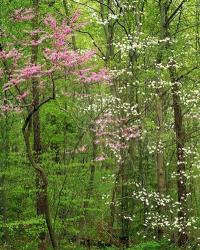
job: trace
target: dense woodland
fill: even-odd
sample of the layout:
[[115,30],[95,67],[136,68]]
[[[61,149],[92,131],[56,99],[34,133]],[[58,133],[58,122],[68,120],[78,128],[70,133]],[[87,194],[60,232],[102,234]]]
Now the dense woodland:
[[37,250],[104,249],[157,250],[200,249],[200,121],[200,73],[199,69],[200,43],[200,0],[0,0],[0,194],[0,250]]

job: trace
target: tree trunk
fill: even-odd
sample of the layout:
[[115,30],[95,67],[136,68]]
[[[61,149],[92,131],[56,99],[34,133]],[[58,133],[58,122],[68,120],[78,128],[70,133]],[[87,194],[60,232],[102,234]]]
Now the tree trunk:
[[[29,148],[29,132],[24,134],[26,145],[28,152],[29,159],[32,163],[32,165],[35,169],[36,175],[36,187],[37,191],[36,196],[36,207],[38,216],[43,216],[45,219],[49,233],[53,248],[56,249],[55,237],[52,226],[50,215],[48,197],[48,183],[47,178],[43,169],[39,172],[36,165],[40,165],[41,142],[40,129],[40,123],[39,108],[32,114],[33,127],[33,131],[34,143],[33,147],[34,153],[34,159],[30,159],[32,156],[31,152],[31,148]],[[34,107],[39,107],[39,89],[38,87],[39,83],[37,79],[32,79],[32,95]],[[32,0],[32,6],[35,14],[32,23],[32,29],[34,30],[38,28],[39,24],[39,0]],[[46,239],[46,233],[44,229],[39,235],[39,239],[38,250],[47,250]],[[38,46],[32,46],[32,50],[31,63],[35,65],[37,64],[38,56]],[[38,34],[35,34],[32,36],[32,40],[37,41],[38,39]]]
[[116,174],[114,186],[112,190],[112,197],[110,205],[110,217],[108,226],[109,234],[109,240],[110,244],[113,244],[114,242],[114,226],[116,211],[116,197],[118,189],[120,178],[121,169],[121,165],[119,165],[119,168]]
[[[157,134],[157,145],[156,149],[157,181],[157,187],[159,194],[163,195],[166,191],[165,169],[164,162],[164,153],[162,147],[162,136],[164,132],[164,123],[163,102],[163,87],[157,89],[156,106],[157,126],[158,127]],[[160,39],[162,40],[166,38],[167,36],[168,31],[166,26],[167,14],[167,1],[161,1],[159,2],[160,6]],[[165,47],[165,42],[161,47],[159,52],[157,56],[157,62],[158,64],[162,63],[163,54]],[[160,228],[158,228],[158,237],[161,238],[163,234],[163,230]],[[160,79],[160,75],[158,75],[158,82]],[[160,72],[157,73],[160,74]]]
[[[113,36],[114,38],[114,27],[112,19],[111,21],[110,19],[106,25],[104,25],[104,31],[106,42],[106,47],[105,58],[106,64],[110,62],[111,61],[114,55]],[[104,3],[104,0],[101,0],[99,1],[100,5],[100,12],[102,21],[104,22],[107,17],[108,19],[108,17],[110,13],[112,14],[111,10],[112,8],[112,0],[111,0],[106,3]],[[105,5],[106,7],[106,12],[105,9]]]
[[128,210],[129,206],[128,197],[128,186],[127,182],[128,182],[127,168],[128,166],[126,164],[122,163],[121,172],[121,229],[120,242],[122,247],[128,247],[129,245],[129,227]]
[[[41,166],[39,162],[36,162],[32,154],[32,152],[30,144],[30,136],[31,122],[32,116],[34,113],[34,111],[31,111],[28,115],[23,126],[22,130],[24,138],[26,149],[27,155],[31,165],[33,168],[35,172],[38,177],[40,188],[40,196],[37,197],[37,199],[40,204],[40,210],[41,214],[45,219],[47,226],[49,234],[53,249],[55,250],[57,249],[56,244],[55,236],[52,225],[50,213],[49,209],[48,196],[48,183],[46,175],[43,168]],[[43,244],[39,244],[40,249],[42,249],[42,247],[47,247]],[[39,108],[35,108],[36,110]]]
[[[160,195],[164,195],[166,191],[165,171],[164,160],[164,153],[162,147],[162,138],[161,140],[164,131],[163,110],[162,97],[158,96],[156,99],[156,104],[157,124],[157,128],[158,126],[157,134],[157,138],[156,155],[157,175],[157,188],[158,192]],[[157,232],[158,239],[161,239],[163,235],[164,231],[162,230],[164,229],[159,226],[158,225]],[[159,214],[163,214],[162,213],[164,209],[163,207],[159,206],[158,209]]]
[[174,65],[173,66],[173,62],[169,69],[172,85],[173,111],[174,109],[174,128],[176,136],[176,142],[177,164],[177,181],[178,197],[179,207],[178,216],[180,228],[178,243],[179,246],[183,246],[187,243],[188,239],[188,234],[186,225],[187,223],[187,217],[186,190],[186,186],[185,169],[186,171],[185,162],[185,157],[184,148],[185,140],[183,124],[183,117],[179,92],[180,91],[178,83],[176,81],[176,73]]
[[[187,223],[187,216],[186,193],[186,189],[185,166],[185,162],[184,143],[185,141],[183,121],[183,117],[180,98],[180,91],[179,86],[176,80],[177,78],[176,70],[175,61],[168,61],[169,66],[168,69],[169,69],[170,79],[172,84],[172,88],[171,90],[173,103],[174,119],[174,126],[176,142],[177,162],[177,190],[178,194],[179,210],[177,215],[178,217],[180,229],[178,235],[179,233],[178,244],[180,246],[185,246],[188,240],[188,234],[186,225]],[[169,22],[168,11],[170,6],[169,1],[165,0],[166,1],[161,1],[161,18],[163,19],[164,29],[165,27],[164,33],[165,31],[166,37],[170,36],[169,27]],[[170,45],[167,41],[166,45],[166,49],[168,50],[170,49]]]
[[[33,146],[35,162],[39,164],[40,158],[41,148],[40,127],[40,123],[39,110],[33,114],[33,128],[34,146]],[[42,181],[40,180],[40,176],[38,172],[36,172],[36,187],[37,191],[36,196],[36,205],[37,215],[39,216],[44,215],[44,206],[45,192],[44,188],[46,188],[42,185]],[[34,30],[38,28],[39,8],[39,0],[32,0],[32,4],[35,16],[33,19],[32,28]],[[39,95],[38,84],[38,80],[33,79],[32,82],[32,96],[34,105],[37,106],[39,105]],[[46,234],[45,230],[39,234],[39,238],[38,249],[42,250],[46,250],[47,249],[45,241],[46,241]],[[37,64],[38,54],[38,46],[32,46],[32,52],[31,63],[36,65]],[[32,36],[32,40],[38,41],[38,36],[37,34]]]

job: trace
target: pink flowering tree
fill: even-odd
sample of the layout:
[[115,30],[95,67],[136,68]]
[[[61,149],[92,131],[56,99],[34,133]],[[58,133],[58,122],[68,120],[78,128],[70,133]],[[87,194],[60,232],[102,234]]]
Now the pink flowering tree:
[[[76,30],[80,28],[83,24],[77,22],[80,14],[77,12],[68,20],[64,19],[59,23],[53,16],[49,15],[45,18],[41,28],[34,29],[28,32],[24,31],[24,41],[14,41],[10,44],[2,44],[0,52],[1,67],[0,70],[0,77],[4,83],[2,91],[6,94],[4,99],[0,105],[1,112],[17,112],[23,115],[24,119],[24,123],[22,129],[28,158],[37,176],[39,176],[40,187],[42,188],[42,196],[40,197],[43,208],[43,215],[45,219],[53,248],[57,249],[54,231],[52,225],[49,209],[48,196],[47,186],[48,188],[48,180],[42,165],[34,157],[30,140],[32,119],[37,112],[47,103],[56,98],[57,87],[57,83],[66,77],[70,75],[71,79],[74,83],[87,84],[101,83],[111,81],[106,69],[102,69],[96,73],[93,69],[86,66],[89,60],[95,55],[95,51],[87,51],[83,53],[71,49],[70,44],[71,37]],[[28,22],[36,17],[35,11],[31,9],[21,9],[16,11],[12,16],[13,22]],[[40,48],[38,61],[34,59],[34,51]],[[37,92],[38,98],[35,98],[32,92],[37,83]],[[21,45],[16,47],[16,43]]]

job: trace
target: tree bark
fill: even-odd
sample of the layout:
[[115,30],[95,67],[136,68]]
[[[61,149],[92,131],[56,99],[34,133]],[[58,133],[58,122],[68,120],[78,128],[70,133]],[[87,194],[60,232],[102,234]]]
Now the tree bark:
[[[179,208],[177,216],[178,216],[179,225],[180,229],[178,233],[179,237],[178,238],[178,245],[183,248],[188,241],[187,222],[187,214],[186,193],[187,195],[186,188],[186,183],[185,172],[186,168],[185,163],[185,157],[184,148],[185,140],[183,120],[183,114],[181,105],[180,94],[180,89],[179,85],[177,81],[176,65],[175,61],[171,60],[172,61],[168,61],[169,67],[168,66],[170,78],[172,84],[172,88],[171,90],[173,103],[174,119],[174,125],[176,144],[177,163],[176,167],[177,171],[177,188],[178,196]],[[170,37],[169,25],[170,25],[172,18],[167,16],[169,10],[168,6],[170,6],[168,0],[160,0],[161,12],[161,17],[163,20],[166,36]],[[166,46],[166,50],[170,50],[171,46],[167,41]],[[185,1],[181,2],[184,3]]]
[[[41,190],[42,190],[40,194],[40,209],[41,215],[43,215],[45,219],[50,237],[53,249],[55,250],[57,249],[56,244],[55,235],[53,230],[52,225],[49,208],[48,197],[48,183],[46,175],[43,168],[40,165],[40,164],[35,161],[33,156],[30,144],[30,131],[31,125],[30,121],[34,112],[30,112],[25,121],[24,125],[22,129],[26,148],[27,155],[32,167],[37,175],[40,181]],[[41,244],[40,243],[39,247],[45,246]]]
[[[107,24],[105,25],[104,26],[104,31],[106,42],[106,43],[105,62],[108,63],[113,58],[114,54],[113,38],[114,36],[114,24],[112,20],[109,20]],[[100,12],[102,21],[104,22],[105,20],[109,15],[110,12],[111,14],[112,5],[112,0],[109,0],[105,5],[104,1],[105,0],[100,0]],[[106,5],[106,10],[105,12],[105,7]]]
[[178,243],[179,246],[183,246],[187,243],[188,239],[188,234],[186,225],[187,223],[187,212],[186,193],[187,195],[186,188],[186,182],[185,173],[186,169],[185,162],[185,157],[184,148],[185,140],[183,122],[183,117],[180,98],[179,92],[180,90],[178,83],[176,81],[176,73],[174,65],[172,64],[169,69],[172,86],[173,109],[174,111],[174,127],[176,138],[176,143],[177,165],[177,179],[178,199],[179,205],[178,218],[181,232],[180,230],[179,234]]
[[[48,181],[45,173],[41,166],[39,171],[37,165],[40,165],[41,143],[41,136],[39,108],[34,111],[32,115],[33,127],[33,134],[34,140],[33,144],[34,156],[34,160],[31,151],[29,139],[29,131],[26,132],[26,127],[24,133],[24,137],[26,145],[27,151],[28,156],[31,163],[35,170],[36,176],[36,187],[37,191],[36,196],[36,203],[37,215],[45,218],[53,248],[56,249],[55,237],[52,226],[50,215],[48,197]],[[39,10],[40,0],[32,0],[32,5],[34,12],[34,17],[32,23],[32,29],[34,30],[38,28],[39,24]],[[37,79],[32,79],[32,93],[33,103],[34,107],[38,107],[40,102],[39,97],[39,89],[38,87],[39,83]],[[46,237],[46,233],[44,229],[39,235],[39,239],[38,250],[47,250]],[[36,65],[38,60],[38,46],[32,46],[32,50],[31,61],[32,64]],[[34,34],[32,37],[32,40],[37,41],[38,39],[38,34]]]
[[[40,126],[40,121],[39,110],[37,110],[33,115],[33,130],[34,144],[33,148],[34,152],[34,156],[36,164],[39,163],[40,159],[41,147]],[[40,179],[40,175],[37,171],[36,174],[36,187],[37,191],[36,196],[36,205],[37,215],[39,216],[44,215],[44,206],[45,192],[45,188],[42,183]],[[32,0],[32,4],[35,16],[34,16],[32,24],[32,29],[34,30],[38,28],[39,8],[39,0]],[[37,106],[39,105],[39,95],[38,84],[38,80],[34,79],[32,79],[32,96],[34,105]],[[42,250],[46,250],[47,249],[46,244],[46,234],[45,230],[39,234],[39,238],[38,249]],[[37,64],[38,54],[38,46],[32,46],[32,50],[31,63],[36,65]],[[32,40],[38,41],[38,36],[37,34],[32,36]]]
[[[163,103],[163,99],[164,97],[163,92],[163,87],[158,86],[158,88],[156,91],[156,105],[157,127],[156,155],[157,177],[157,188],[158,192],[160,195],[164,195],[166,191],[166,184],[165,171],[164,158],[164,154],[162,146],[162,138],[164,131],[164,120]],[[160,40],[164,40],[167,36],[168,31],[167,28],[166,24],[167,12],[167,1],[161,1],[159,2],[160,14]],[[162,63],[163,59],[163,54],[165,47],[165,41],[161,46],[157,56],[157,64],[158,64]],[[158,240],[162,238],[164,231],[159,225],[157,231],[158,236]],[[163,207],[158,207],[158,212],[162,214]],[[159,69],[157,79],[159,84],[160,77],[160,74]]]

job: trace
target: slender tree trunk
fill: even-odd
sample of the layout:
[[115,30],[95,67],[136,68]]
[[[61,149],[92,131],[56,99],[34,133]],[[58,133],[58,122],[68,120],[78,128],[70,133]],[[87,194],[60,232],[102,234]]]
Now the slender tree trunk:
[[183,124],[183,115],[181,106],[180,95],[179,96],[180,89],[178,84],[176,81],[176,72],[173,63],[169,69],[172,85],[173,111],[174,109],[174,126],[176,137],[176,141],[177,163],[177,181],[178,197],[179,207],[178,216],[180,228],[179,234],[178,243],[179,246],[183,246],[187,243],[188,239],[188,234],[186,225],[187,223],[187,212],[186,193],[187,195],[186,188],[186,182],[185,173],[186,169],[185,162],[185,155],[184,150],[185,138]]
[[[175,61],[168,61],[169,66],[168,69],[169,69],[170,79],[172,84],[172,88],[171,90],[173,103],[174,119],[174,126],[176,143],[177,161],[177,190],[178,194],[179,210],[177,216],[178,216],[180,231],[179,229],[178,245],[182,247],[186,244],[188,240],[187,223],[187,219],[186,188],[186,183],[185,172],[186,168],[185,163],[185,156],[184,149],[185,139],[183,121],[183,115],[181,105],[180,94],[180,90],[179,85],[176,79],[177,79]],[[160,3],[161,18],[163,23],[164,31],[166,35],[165,37],[170,36],[168,11],[170,5],[168,0],[161,0]],[[167,41],[166,46],[166,50],[169,50],[171,47]]]
[[108,226],[109,234],[109,240],[110,244],[113,244],[114,242],[114,226],[116,211],[116,197],[118,189],[120,178],[121,169],[121,165],[119,165],[119,168],[116,174],[114,186],[112,190],[112,197],[110,205],[110,217]]
[[[157,134],[157,138],[156,155],[157,175],[157,188],[158,192],[160,195],[164,195],[166,192],[166,184],[165,173],[164,158],[164,154],[162,146],[162,136],[164,131],[163,110],[163,106],[162,97],[158,96],[157,95],[156,101],[156,105],[157,123],[157,128],[158,126]],[[163,235],[164,231],[163,230],[159,225],[157,231],[158,239],[161,239]],[[159,214],[162,214],[164,209],[164,208],[159,206],[158,209]]]
[[[45,219],[47,226],[49,234],[53,249],[55,250],[57,249],[56,244],[55,236],[52,225],[50,213],[49,209],[48,196],[48,183],[46,175],[43,168],[41,167],[40,163],[37,163],[34,158],[32,154],[32,152],[30,144],[30,135],[31,123],[30,123],[32,116],[33,112],[31,112],[27,117],[24,124],[23,129],[22,128],[26,149],[26,150],[28,158],[40,181],[41,192],[40,193],[40,210],[41,214]],[[41,246],[43,245],[39,245],[39,247]]]
[[[40,159],[41,148],[40,127],[40,121],[39,110],[33,114],[33,126],[34,146],[33,148],[34,152],[34,156],[36,164],[39,163]],[[44,215],[44,206],[43,201],[45,197],[44,196],[44,188],[38,172],[36,174],[36,186],[37,190],[36,203],[37,215],[39,216]],[[33,79],[32,82],[32,92],[33,102],[35,106],[39,106],[39,95],[38,84],[38,80]],[[38,28],[39,8],[39,0],[32,0],[32,3],[34,11],[35,16],[33,19],[32,28],[33,30]],[[46,250],[47,249],[46,244],[46,233],[44,229],[39,235],[39,240],[38,249],[42,250]],[[32,46],[32,52],[31,63],[36,65],[37,64],[38,54],[38,46]],[[32,39],[36,41],[38,40],[38,36],[37,34],[32,36]]]
[[[33,131],[34,143],[33,147],[34,153],[34,159],[31,159],[32,155],[29,146],[29,131],[28,134],[24,133],[25,140],[28,153],[29,159],[32,163],[32,165],[36,171],[36,186],[37,190],[36,197],[36,207],[38,216],[42,216],[45,218],[53,248],[56,249],[55,237],[52,226],[49,208],[48,195],[48,183],[47,178],[43,170],[38,172],[37,165],[40,165],[41,142],[40,129],[40,121],[39,108],[33,113],[32,117],[33,124]],[[39,83],[37,79],[32,79],[32,94],[34,107],[39,107],[39,89],[38,87]],[[39,0],[32,0],[32,5],[35,15],[33,19],[32,26],[33,30],[38,28],[39,24]],[[44,229],[39,235],[39,239],[38,250],[47,250],[46,237],[46,233]],[[32,46],[32,50],[31,63],[35,65],[37,64],[38,56],[38,46]],[[32,36],[32,40],[38,41],[38,35],[36,34]]]
[[[156,92],[156,105],[157,127],[156,156],[157,178],[157,187],[158,193],[163,196],[166,192],[166,181],[165,174],[164,155],[164,151],[162,143],[162,139],[164,131],[164,121],[163,102],[164,94],[163,87],[159,87]],[[166,21],[167,9],[166,1],[164,2],[160,1],[160,39],[163,40],[167,37],[167,32],[168,32],[165,25]],[[158,64],[162,63],[164,48],[165,50],[165,43],[163,43],[157,56],[157,62]],[[161,239],[164,233],[163,229],[162,229],[159,225],[157,230],[158,238],[159,239]],[[164,208],[162,207],[158,207],[158,213],[162,213]],[[160,75],[160,70],[158,70],[158,75],[157,79],[159,85]]]
[[[95,170],[96,172],[95,163],[95,159],[97,155],[97,146],[95,143],[96,137],[95,132],[92,132],[92,141],[93,151],[92,160],[90,168],[90,172],[89,177],[88,184],[87,186],[85,199],[83,203],[83,214],[84,218],[80,220],[80,235],[81,236],[77,237],[77,243],[80,243],[81,238],[82,234],[83,231],[86,226],[87,219],[88,215],[88,213],[87,208],[88,210],[90,200],[92,197],[94,189],[95,177]],[[85,244],[89,244],[90,246],[90,239],[86,239],[86,237],[84,237],[85,239]]]
[[[70,16],[69,11],[68,4],[67,0],[63,0],[63,5],[66,17],[69,18],[69,14]],[[77,50],[76,39],[74,35],[72,33],[72,46],[74,50]]]
[[156,155],[157,167],[157,178],[158,192],[161,194],[165,194],[166,188],[165,177],[164,158],[164,154],[163,152],[161,139],[164,131],[162,130],[164,130],[163,111],[162,98],[161,100],[159,96],[156,101],[157,122],[158,129],[157,134],[157,149]]
[[[166,190],[165,170],[164,161],[164,153],[162,147],[162,138],[164,131],[164,123],[163,102],[163,97],[164,99],[163,92],[163,87],[160,88],[159,87],[157,91],[156,104],[157,126],[158,127],[157,136],[156,158],[157,166],[157,183],[158,191],[161,195],[165,194]],[[162,40],[166,38],[168,33],[166,25],[165,26],[167,19],[167,2],[169,1],[161,1],[159,2],[160,6],[160,39]],[[161,47],[159,52],[157,56],[157,64],[162,63],[163,53],[163,52],[165,48],[165,42]],[[161,238],[163,233],[162,229],[158,229],[158,237]],[[158,75],[158,80],[159,82],[160,78]],[[160,72],[157,73],[160,74]]]
[[[92,137],[93,143],[92,141],[93,149],[93,157],[92,155],[93,161],[91,165],[90,170],[90,174],[88,186],[86,198],[88,201],[91,197],[93,192],[94,186],[95,170],[95,164],[93,162],[94,162],[97,155],[97,145],[95,143],[96,138],[95,133],[93,133]],[[84,208],[88,207],[87,200],[85,204],[84,203]]]
[[129,206],[128,197],[128,184],[127,186],[128,181],[127,164],[122,163],[121,172],[121,231],[120,240],[122,248],[130,246],[129,245],[129,227],[128,210]]
[[[114,28],[113,21],[109,19],[108,24],[104,25],[104,31],[106,42],[106,48],[105,57],[106,64],[108,64],[111,59],[112,61],[112,59],[114,55],[113,36],[114,38]],[[106,18],[108,18],[110,13],[113,14],[111,13],[112,5],[112,0],[107,1],[107,3],[106,4],[104,0],[100,0],[100,12],[102,21],[105,21]]]

